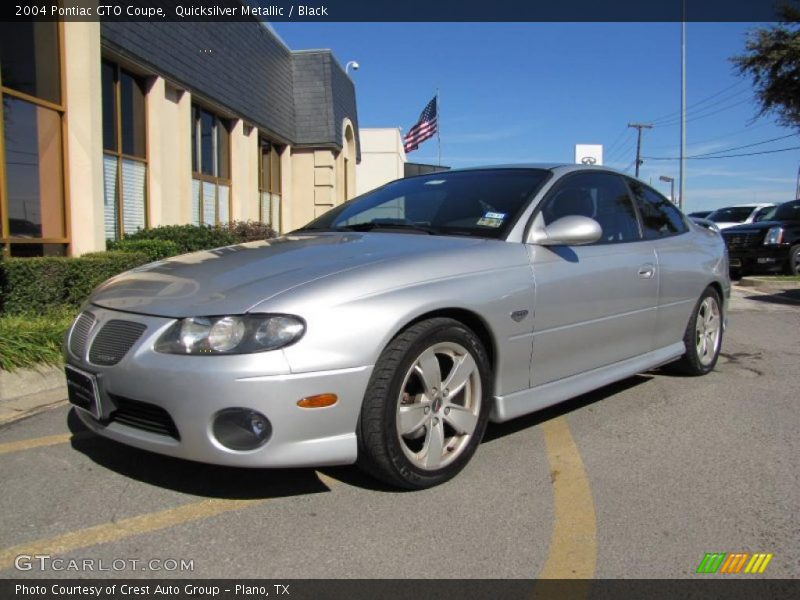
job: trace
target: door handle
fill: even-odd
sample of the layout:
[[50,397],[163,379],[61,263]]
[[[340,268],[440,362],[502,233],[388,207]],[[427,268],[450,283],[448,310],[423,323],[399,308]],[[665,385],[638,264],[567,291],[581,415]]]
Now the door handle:
[[655,273],[655,266],[651,264],[645,264],[640,267],[638,271],[638,276],[643,279],[652,279]]

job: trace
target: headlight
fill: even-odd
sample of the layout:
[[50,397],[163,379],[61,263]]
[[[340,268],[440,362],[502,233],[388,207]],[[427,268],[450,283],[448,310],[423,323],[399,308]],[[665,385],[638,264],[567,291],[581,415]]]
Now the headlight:
[[778,226],[769,229],[765,237],[764,241],[764,245],[777,245],[782,243],[783,239],[783,235],[784,231],[782,227]]
[[157,352],[177,354],[238,354],[259,352],[277,349],[295,342],[301,338],[305,331],[305,324],[300,318],[287,315],[242,315],[240,316],[194,317],[182,319],[173,324],[161,337],[154,347]]

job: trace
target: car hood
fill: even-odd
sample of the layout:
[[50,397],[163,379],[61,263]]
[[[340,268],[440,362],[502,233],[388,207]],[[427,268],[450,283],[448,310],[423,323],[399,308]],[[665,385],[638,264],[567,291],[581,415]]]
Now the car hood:
[[483,244],[483,239],[395,233],[348,232],[335,233],[295,234],[271,240],[244,244],[188,254],[149,264],[114,277],[97,288],[89,299],[92,304],[112,309],[168,317],[210,316],[225,314],[241,314],[269,298],[310,282],[379,262],[407,259]]
[[744,225],[750,225],[748,224],[744,224],[737,222],[714,222],[721,230],[724,229],[728,229]]
[[762,231],[770,229],[770,228],[780,226],[785,227],[791,225],[800,225],[800,222],[796,221],[760,221],[752,223],[743,224],[731,227],[725,229],[725,233],[736,234],[734,233],[745,231]]

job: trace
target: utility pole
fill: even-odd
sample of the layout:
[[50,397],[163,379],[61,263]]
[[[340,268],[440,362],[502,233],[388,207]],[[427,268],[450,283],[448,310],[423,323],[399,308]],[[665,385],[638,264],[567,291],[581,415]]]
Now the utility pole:
[[641,141],[642,129],[652,129],[652,124],[630,123],[629,122],[628,127],[637,129],[637,140],[636,157],[635,164],[636,166],[635,171],[635,175],[638,179],[639,175],[639,167],[643,162],[641,159]]
[[683,209],[685,205],[685,160],[686,132],[686,1],[682,0],[681,46],[681,86],[680,109],[681,113],[680,124],[680,153],[679,176],[679,194],[678,207]]
[[796,195],[796,200],[800,200],[800,167],[799,165],[798,170],[797,178]]

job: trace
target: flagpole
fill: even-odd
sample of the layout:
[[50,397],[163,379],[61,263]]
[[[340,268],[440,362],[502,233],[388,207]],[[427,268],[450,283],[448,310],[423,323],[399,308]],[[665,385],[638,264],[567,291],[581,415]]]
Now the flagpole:
[[441,118],[440,101],[439,90],[437,87],[436,92],[437,121],[436,128],[437,132],[438,154],[438,166],[442,167],[441,166],[441,141],[440,136],[441,124]]

